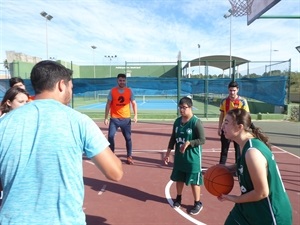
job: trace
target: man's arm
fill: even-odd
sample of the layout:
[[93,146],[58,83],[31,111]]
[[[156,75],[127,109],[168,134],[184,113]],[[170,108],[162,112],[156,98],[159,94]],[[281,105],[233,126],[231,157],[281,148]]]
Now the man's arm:
[[220,111],[219,120],[218,131],[218,135],[221,135],[222,124],[224,119],[224,112],[222,111]]
[[123,174],[122,164],[119,158],[113,153],[109,147],[107,147],[107,148],[98,154],[91,158],[94,163],[101,172],[105,175],[107,179],[114,181],[118,181],[122,178]]
[[137,104],[135,100],[133,100],[131,101],[134,114],[134,119],[133,119],[136,124],[137,120]]
[[104,124],[107,125],[108,123],[108,117],[110,110],[111,100],[108,99],[106,104],[105,113]]

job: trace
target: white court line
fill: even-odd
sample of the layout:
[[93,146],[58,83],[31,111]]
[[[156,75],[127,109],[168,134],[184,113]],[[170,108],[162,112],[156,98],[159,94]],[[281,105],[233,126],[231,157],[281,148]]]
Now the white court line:
[[[191,222],[197,225],[207,225],[197,220],[184,212],[179,208],[174,208],[175,212],[176,211],[182,216]],[[173,201],[170,195],[170,188],[173,183],[174,182],[170,180],[167,184],[165,188],[165,195],[168,202],[172,207],[173,205]]]
[[[154,152],[163,153],[167,151],[168,150],[160,150],[155,149],[151,150],[132,150],[132,152],[138,153],[147,152],[151,152],[156,153]],[[204,149],[203,148],[202,153],[220,153],[221,149],[215,148],[211,148],[213,149]],[[272,146],[278,148],[278,151],[274,151],[274,150],[271,152],[278,154],[283,153],[287,153],[294,156],[295,157],[299,158],[299,156],[295,155],[294,154],[287,151],[279,148],[275,146]],[[115,150],[115,152],[124,152],[124,150]],[[229,152],[234,152],[234,149],[229,149],[228,153]],[[174,150],[170,151],[173,152],[174,152]]]
[[274,153],[286,153],[292,155],[292,156],[297,158],[300,159],[300,156],[298,156],[292,153],[281,148],[274,145],[271,146],[274,147],[281,151],[282,152],[278,152],[272,151]]
[[84,160],[85,162],[90,164],[95,165],[93,162],[86,160]]

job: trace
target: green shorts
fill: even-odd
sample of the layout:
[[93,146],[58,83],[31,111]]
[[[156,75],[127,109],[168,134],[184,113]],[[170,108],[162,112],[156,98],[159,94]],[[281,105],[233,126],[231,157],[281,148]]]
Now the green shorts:
[[170,178],[171,178],[172,181],[179,182],[184,182],[187,186],[190,185],[202,185],[203,183],[202,174],[201,172],[195,173],[188,173],[181,171],[177,170],[173,170]]

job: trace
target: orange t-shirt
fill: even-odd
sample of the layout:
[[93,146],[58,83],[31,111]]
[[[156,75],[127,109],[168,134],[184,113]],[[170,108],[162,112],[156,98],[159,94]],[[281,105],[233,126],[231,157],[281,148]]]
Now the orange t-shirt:
[[29,102],[33,101],[35,98],[35,96],[29,96],[28,101]]
[[123,93],[120,93],[118,88],[116,87],[111,90],[112,102],[111,100],[110,110],[111,118],[130,118],[130,110],[131,94],[131,90],[128,88],[124,88],[123,91],[124,89]]

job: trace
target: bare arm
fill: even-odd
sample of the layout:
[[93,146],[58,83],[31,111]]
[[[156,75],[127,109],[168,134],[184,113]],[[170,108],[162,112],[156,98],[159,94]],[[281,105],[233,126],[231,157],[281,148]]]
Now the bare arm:
[[134,114],[134,119],[133,119],[136,124],[137,120],[137,104],[135,100],[134,100],[132,101],[131,101]]
[[109,147],[108,147],[100,153],[93,157],[92,160],[94,163],[98,168],[106,177],[107,179],[115,181],[119,181],[122,178],[123,174],[122,164],[119,158],[113,153]]
[[261,153],[261,152],[254,148],[252,148],[247,151],[245,158],[246,156],[246,161],[254,189],[251,191],[245,194],[239,196],[231,195],[223,195],[218,199],[223,200],[223,199],[228,200],[237,203],[253,202],[258,201],[265,198],[269,195],[269,187],[267,177],[267,162],[265,158]]
[[108,125],[108,117],[110,110],[111,100],[107,100],[105,111],[105,115],[104,122],[105,125]]

